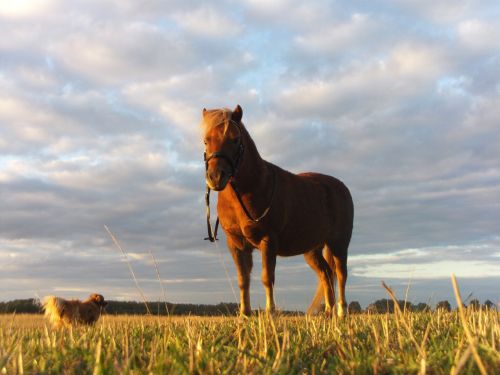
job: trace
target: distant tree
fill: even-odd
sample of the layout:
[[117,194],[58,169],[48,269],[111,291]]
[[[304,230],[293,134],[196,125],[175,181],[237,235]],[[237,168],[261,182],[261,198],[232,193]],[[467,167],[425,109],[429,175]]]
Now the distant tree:
[[[178,304],[167,303],[168,310],[171,315],[190,315],[213,316],[227,315],[232,316],[236,315],[239,310],[238,304],[234,303],[221,303],[214,305]],[[4,302],[0,302],[0,313],[41,313],[42,311],[39,301],[34,299],[24,299],[22,300],[15,300]],[[147,313],[144,303],[133,301],[108,301],[108,305],[106,308],[106,313],[111,315],[116,314],[131,314],[142,315]],[[148,303],[152,315],[166,315],[167,313],[164,302],[152,301]],[[284,314],[288,314],[293,312],[285,311]]]
[[351,314],[358,314],[362,312],[362,309],[360,303],[357,301],[353,301],[349,303],[348,308],[348,312]]
[[0,302],[0,313],[41,313],[41,307],[38,300],[32,299],[18,299],[14,300],[5,302]]
[[431,310],[430,306],[426,303],[419,302],[415,307],[414,306],[415,311],[424,312],[430,311]]
[[469,308],[476,311],[480,309],[481,307],[481,305],[478,299],[473,299],[470,301]]
[[[367,307],[367,311],[375,313],[388,313],[386,312],[393,313],[394,311],[394,302],[389,299],[381,299],[372,303]],[[398,300],[397,302],[400,309],[402,312],[404,309],[408,310],[412,310],[414,306],[410,303],[402,300]]]
[[[416,307],[416,306],[411,303],[412,302],[407,301],[403,301],[403,306],[407,311],[415,311]],[[398,301],[398,303],[399,305],[402,301]]]
[[496,309],[496,305],[490,300],[489,299],[485,301],[483,306],[485,307],[483,308],[490,309]]
[[451,307],[450,303],[446,300],[438,302],[436,306],[436,310],[441,310],[439,309],[446,311],[451,311]]

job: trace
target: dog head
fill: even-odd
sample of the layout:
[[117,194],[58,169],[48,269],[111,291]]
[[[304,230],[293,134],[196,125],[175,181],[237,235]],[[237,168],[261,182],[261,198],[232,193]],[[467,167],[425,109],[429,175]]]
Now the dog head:
[[108,303],[105,301],[103,296],[99,294],[93,294],[89,296],[89,300],[96,304],[98,306],[102,308],[104,308],[106,307]]

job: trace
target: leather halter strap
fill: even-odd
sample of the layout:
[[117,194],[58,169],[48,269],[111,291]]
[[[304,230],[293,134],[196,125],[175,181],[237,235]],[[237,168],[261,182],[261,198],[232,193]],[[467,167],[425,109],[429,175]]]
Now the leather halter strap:
[[238,200],[246,215],[249,220],[255,223],[257,223],[265,217],[268,213],[272,205],[274,196],[275,195],[276,185],[276,174],[274,170],[274,168],[272,168],[273,180],[273,185],[270,200],[268,205],[264,211],[259,217],[255,218],[253,218],[251,214],[245,205],[243,201],[239,191],[236,184],[232,181],[230,182],[231,186],[235,192],[236,195]]
[[[206,152],[204,153],[205,169],[208,170],[208,162],[214,158],[221,158],[227,161],[231,168],[231,174],[230,178],[234,177],[238,170],[244,151],[244,146],[242,140],[242,132],[239,124],[232,120],[229,121],[237,127],[240,132],[240,138],[238,148],[235,159],[232,159],[224,153],[219,151],[214,152],[207,156]],[[276,188],[276,173],[273,167],[272,169],[273,179],[273,186],[270,201],[267,207],[259,217],[253,218],[243,201],[240,193],[234,181],[231,181],[230,184],[234,191],[240,204],[248,219],[253,222],[256,223],[260,222],[268,213],[271,208]],[[218,241],[217,234],[219,223],[219,217],[217,217],[215,225],[215,230],[212,230],[212,227],[210,217],[210,187],[207,185],[205,196],[206,208],[206,216],[208,237],[203,239],[212,242]]]
[[[237,153],[236,154],[234,160],[223,152],[219,151],[214,152],[208,155],[204,151],[205,170],[208,171],[208,164],[211,159],[218,158],[222,158],[229,164],[231,168],[230,177],[234,176],[237,172],[244,152],[244,146],[242,140],[242,133],[240,126],[234,120],[230,119],[228,123],[233,124],[239,129],[240,135]],[[204,240],[209,240],[210,242],[214,242],[218,240],[217,235],[219,224],[219,217],[217,217],[214,231],[212,228],[210,217],[210,188],[207,184],[206,189],[205,197],[206,207],[206,216],[208,237],[204,238]]]
[[234,159],[229,156],[221,151],[216,151],[208,155],[205,151],[204,155],[205,167],[206,172],[208,169],[208,163],[211,159],[220,158],[224,159],[230,166],[232,171],[230,173],[232,177],[236,174],[244,152],[244,146],[242,140],[242,135],[243,133],[238,123],[233,120],[229,120],[229,124],[235,125],[238,130],[240,134],[238,146],[238,149],[234,157]]
[[[245,205],[240,194],[239,190],[234,182],[232,180],[230,183],[244,212],[248,219],[254,223],[260,222],[270,211],[275,193],[276,187],[276,173],[272,167],[273,181],[273,186],[269,203],[267,207],[259,217],[253,218],[251,214]],[[204,240],[209,240],[210,242],[214,242],[218,240],[217,235],[219,224],[219,217],[217,217],[214,230],[212,230],[211,222],[210,217],[210,201],[209,199],[211,190],[207,184],[207,189],[205,194],[206,208],[206,216],[208,237],[204,238]]]

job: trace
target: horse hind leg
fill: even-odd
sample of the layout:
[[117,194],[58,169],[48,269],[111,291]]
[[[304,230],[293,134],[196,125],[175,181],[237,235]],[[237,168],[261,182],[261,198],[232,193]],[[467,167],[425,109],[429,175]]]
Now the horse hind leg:
[[333,275],[332,270],[328,263],[323,256],[321,249],[316,249],[304,254],[304,258],[309,265],[316,273],[319,279],[317,291],[308,310],[308,315],[317,311],[322,300],[325,299],[325,311],[327,314],[332,312],[335,302],[335,297],[333,287]]
[[276,259],[276,255],[265,249],[261,251],[262,255],[262,281],[265,288],[266,294],[266,313],[273,313],[275,310],[274,291],[275,275]]
[[336,276],[338,283],[338,292],[337,315],[339,318],[343,318],[347,310],[347,305],[345,295],[345,289],[347,278],[347,251],[349,242],[339,241],[332,244],[327,244],[325,253],[325,257]]

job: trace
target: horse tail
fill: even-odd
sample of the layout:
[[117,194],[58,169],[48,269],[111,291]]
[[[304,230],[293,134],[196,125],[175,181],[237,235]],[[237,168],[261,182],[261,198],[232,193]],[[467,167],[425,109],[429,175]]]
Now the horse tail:
[[[318,313],[321,307],[321,303],[323,302],[324,298],[324,292],[323,287],[321,281],[318,280],[318,285],[315,294],[307,311],[307,314],[310,315]],[[335,277],[335,264],[331,250],[327,245],[323,250],[323,256],[330,268],[332,272],[332,279],[331,281],[332,289],[334,289]]]
[[307,311],[308,316],[309,315],[313,315],[319,312],[319,310],[324,299],[324,293],[322,283],[318,280],[318,285],[315,294],[309,307]]
[[66,302],[64,299],[58,297],[52,296],[48,296],[43,299],[42,303],[42,307],[44,311],[44,314],[53,325],[57,326],[61,324],[61,320],[64,310],[64,306]]

